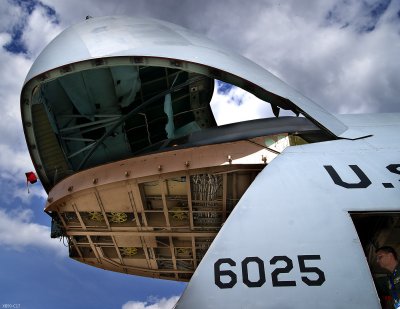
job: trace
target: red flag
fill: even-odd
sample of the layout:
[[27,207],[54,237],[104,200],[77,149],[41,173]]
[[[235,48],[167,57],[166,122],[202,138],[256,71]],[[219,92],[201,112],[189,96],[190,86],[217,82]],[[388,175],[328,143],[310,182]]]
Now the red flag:
[[25,173],[27,181],[27,183],[30,182],[28,183],[33,184],[37,182],[37,177],[35,173],[33,172],[28,172],[26,173]]

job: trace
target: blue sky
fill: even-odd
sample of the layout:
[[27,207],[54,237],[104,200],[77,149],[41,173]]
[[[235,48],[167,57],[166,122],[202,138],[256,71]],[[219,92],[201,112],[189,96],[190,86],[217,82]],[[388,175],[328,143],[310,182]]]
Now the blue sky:
[[[25,144],[19,110],[19,95],[25,77],[36,56],[58,33],[70,25],[84,19],[86,15],[96,16],[120,14],[146,16],[162,19],[184,26],[211,38],[258,63],[333,113],[400,112],[400,2],[387,0],[343,1],[307,1],[307,6],[300,1],[254,1],[250,2],[204,0],[199,11],[197,1],[103,1],[53,0],[31,1],[3,0],[0,5],[0,102],[3,111],[0,124],[0,307],[4,304],[19,304],[21,308],[150,308],[168,308],[184,290],[185,284],[168,281],[150,279],[109,272],[78,263],[67,257],[67,249],[57,240],[50,240],[49,217],[42,212],[46,196],[39,183],[33,186],[29,195],[26,190],[24,173],[33,169]],[[271,115],[255,97],[235,87],[221,85],[215,96],[216,110],[230,115],[230,119],[222,117],[220,123]]]

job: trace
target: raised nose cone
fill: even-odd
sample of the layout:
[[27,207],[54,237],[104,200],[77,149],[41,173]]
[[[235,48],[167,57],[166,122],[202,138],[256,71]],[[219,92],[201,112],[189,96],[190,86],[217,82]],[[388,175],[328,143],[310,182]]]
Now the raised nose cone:
[[313,102],[301,95],[264,69],[245,58],[229,51],[205,38],[177,25],[153,19],[122,17],[112,17],[90,18],[65,30],[50,43],[37,58],[27,76],[21,97],[22,116],[27,140],[34,162],[47,189],[64,177],[81,169],[133,156],[144,152],[160,149],[172,141],[203,129],[216,126],[209,104],[212,96],[214,79],[225,81],[245,89],[271,104],[273,112],[278,116],[280,108],[303,114],[328,132],[338,134],[345,130],[344,125]]

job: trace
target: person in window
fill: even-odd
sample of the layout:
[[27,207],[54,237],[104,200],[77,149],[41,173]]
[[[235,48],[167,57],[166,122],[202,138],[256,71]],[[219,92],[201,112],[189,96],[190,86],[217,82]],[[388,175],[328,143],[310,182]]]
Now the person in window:
[[387,285],[388,291],[391,296],[393,300],[393,308],[400,309],[400,298],[399,300],[400,292],[400,266],[398,261],[398,257],[396,252],[393,247],[388,246],[384,246],[376,249],[376,260],[378,265],[389,272],[389,275],[387,279]]

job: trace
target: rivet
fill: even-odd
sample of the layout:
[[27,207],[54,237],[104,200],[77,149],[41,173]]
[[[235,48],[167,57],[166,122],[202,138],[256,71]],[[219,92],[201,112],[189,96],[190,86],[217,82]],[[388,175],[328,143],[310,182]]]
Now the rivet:
[[232,164],[232,159],[231,155],[228,155],[228,160],[229,164]]
[[98,178],[94,178],[93,180],[93,184],[97,184],[98,182]]
[[158,171],[162,171],[162,165],[158,165]]
[[180,67],[182,66],[182,62],[178,60],[172,60],[171,59],[170,64],[176,67]]
[[185,161],[184,166],[185,164],[186,169],[187,168],[190,166],[190,162],[189,161]]
[[68,65],[66,65],[62,67],[61,66],[60,71],[62,73],[67,73],[72,71],[72,68]]
[[263,155],[262,156],[262,160],[264,163],[265,165],[267,162],[267,157]]
[[130,171],[125,171],[125,174],[124,172],[125,177],[129,177],[130,175]]
[[38,78],[40,81],[44,81],[44,80],[48,79],[49,76],[48,75],[44,73],[45,74],[40,74],[42,75],[38,76]]
[[73,186],[70,186],[68,189],[69,193],[70,192],[73,190]]
[[142,63],[144,62],[144,58],[139,56],[134,56],[132,59],[134,63]]

